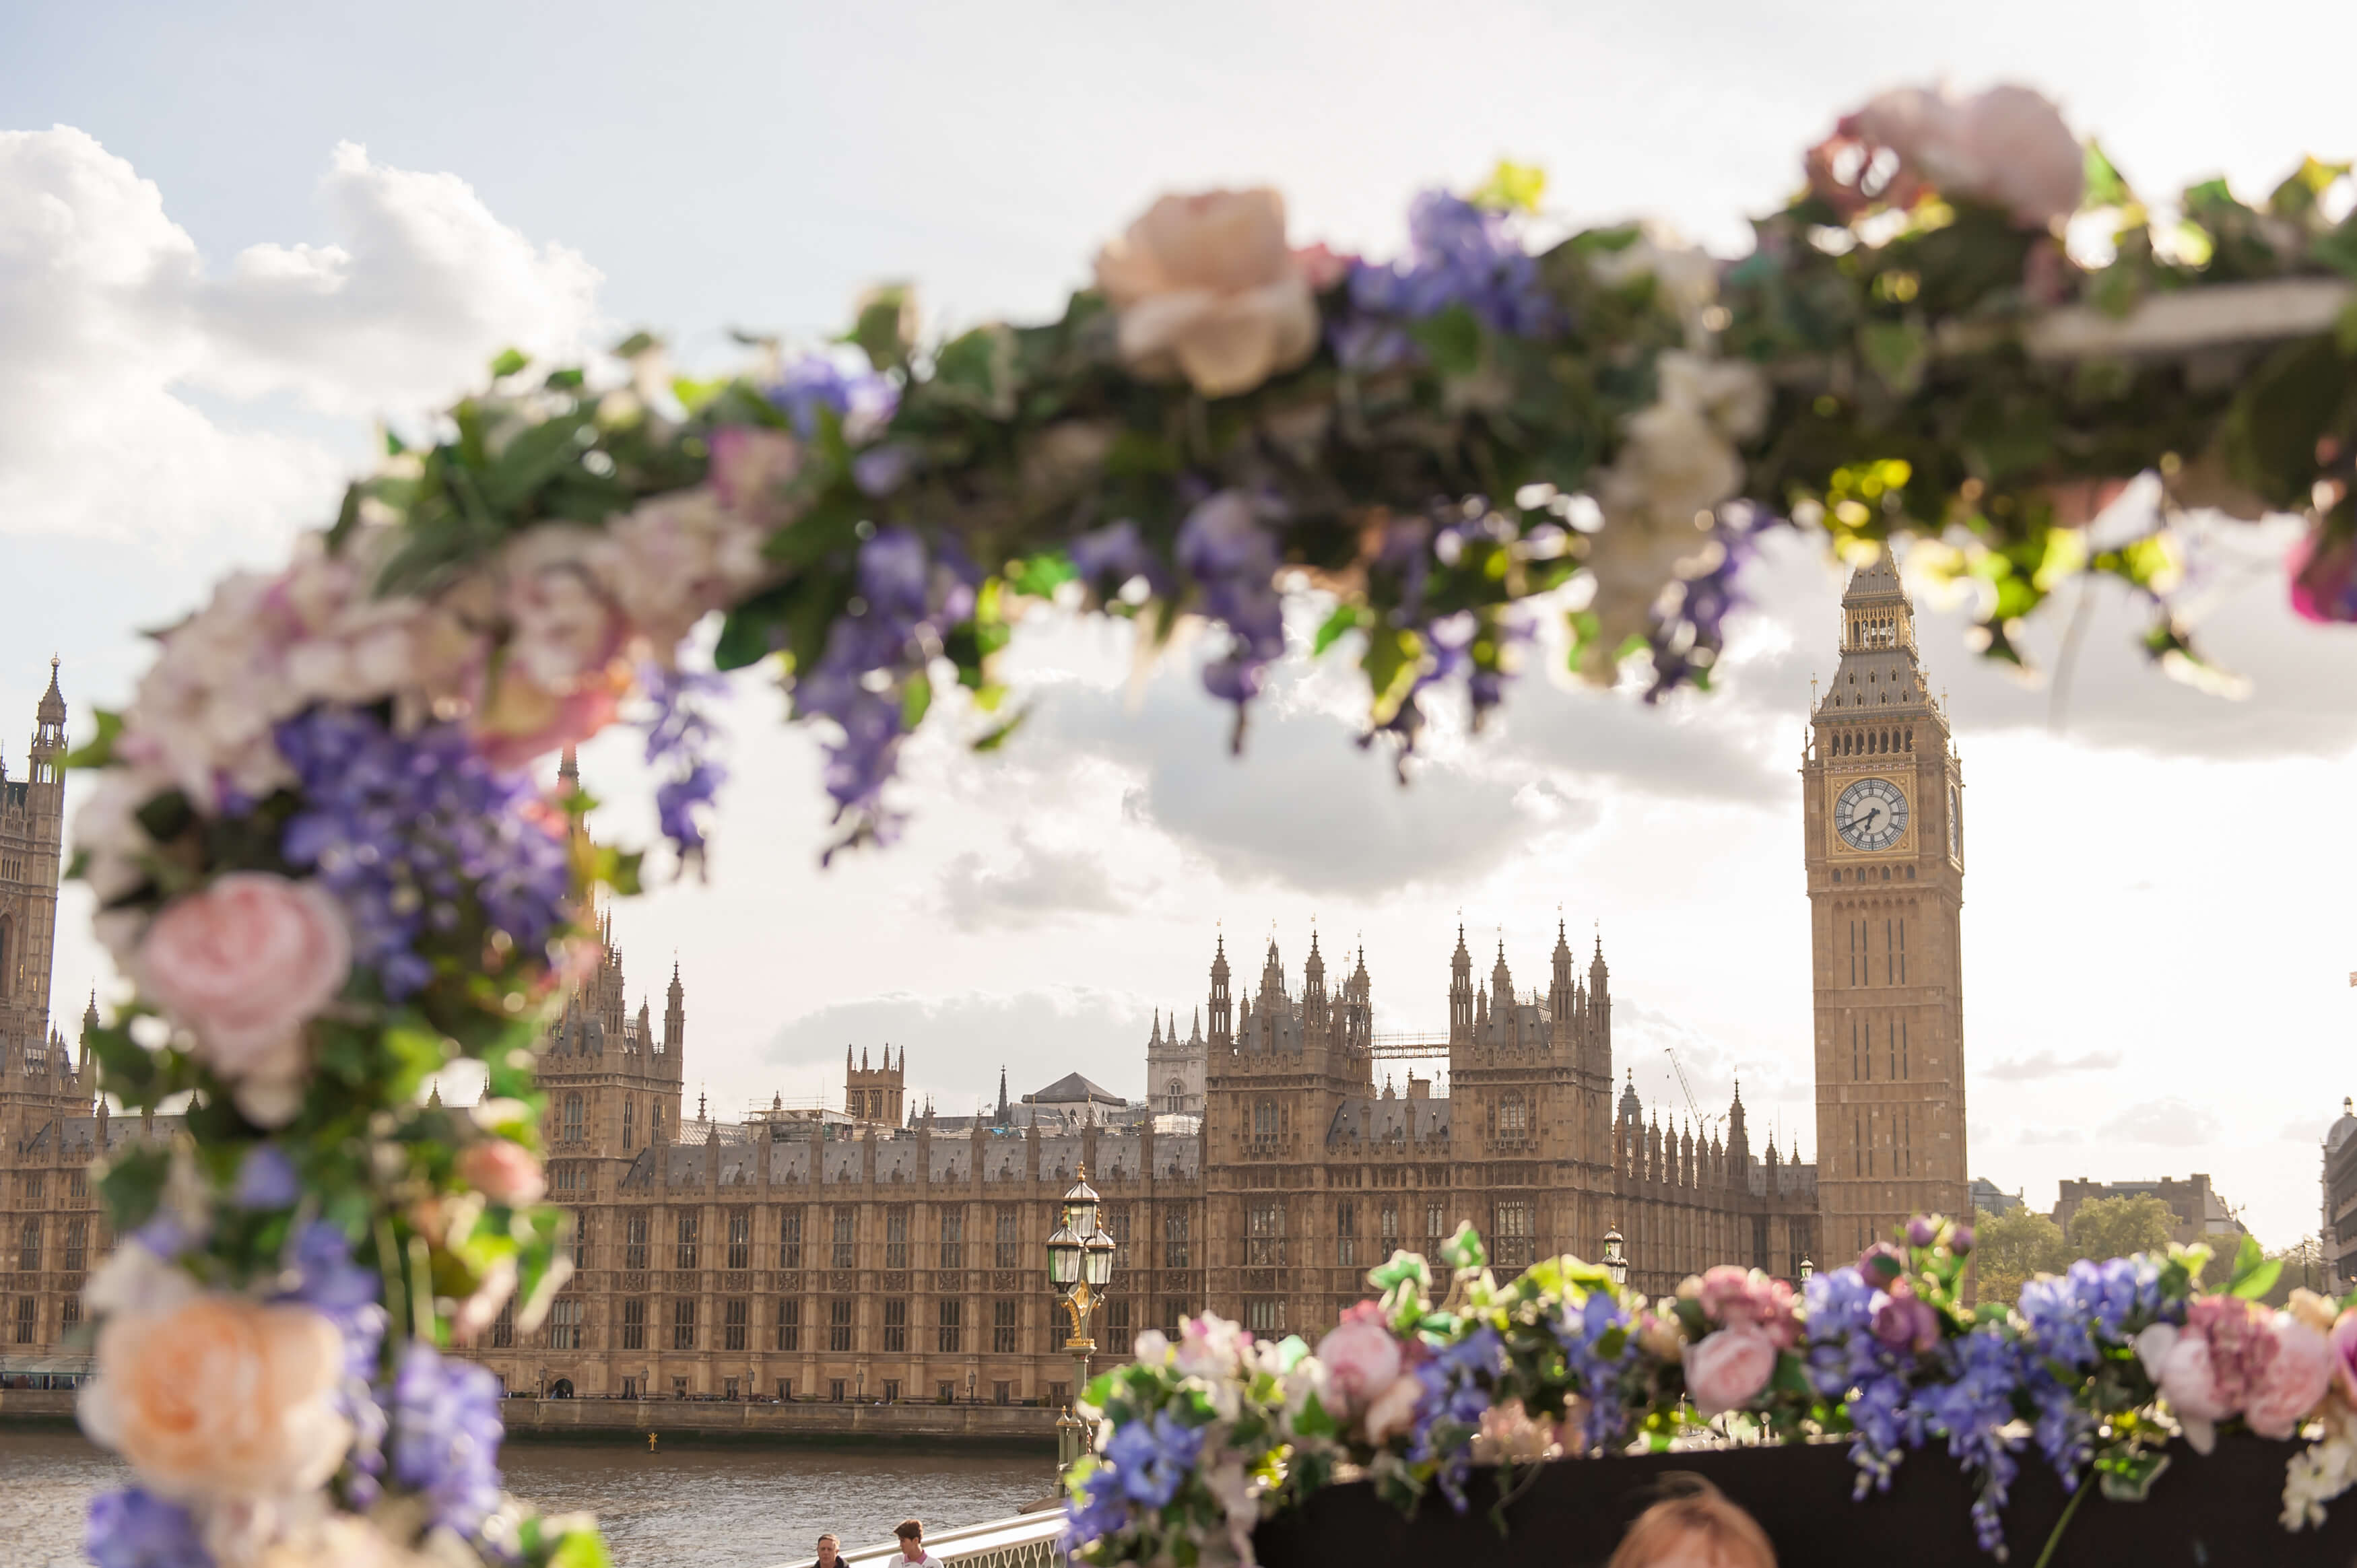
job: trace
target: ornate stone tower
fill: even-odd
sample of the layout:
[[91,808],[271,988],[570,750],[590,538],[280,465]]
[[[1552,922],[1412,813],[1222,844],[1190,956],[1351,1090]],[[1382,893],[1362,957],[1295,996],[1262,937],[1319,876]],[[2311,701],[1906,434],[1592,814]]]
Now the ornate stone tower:
[[870,1067],[864,1049],[855,1066],[850,1047],[846,1046],[845,1083],[845,1112],[856,1121],[898,1128],[905,1123],[905,1046],[897,1064],[888,1043],[884,1047],[881,1068]]
[[1178,1034],[1175,1011],[1170,1015],[1167,1035],[1158,1010],[1147,1048],[1147,1093],[1153,1111],[1160,1114],[1202,1114],[1207,1050],[1200,1009],[1196,1012],[1190,1036],[1183,1039]]
[[1843,598],[1840,661],[1831,686],[1815,706],[1803,765],[1804,856],[1812,909],[1821,1239],[1836,1260],[1879,1239],[1914,1212],[1969,1213],[1960,950],[1964,851],[1961,769],[1943,710],[1930,698],[1915,645],[1910,606],[1888,555],[1855,573]]
[[59,686],[58,660],[52,659],[50,682],[38,703],[26,778],[9,779],[4,757],[0,757],[0,1086],[29,1113],[43,1115],[64,1109],[87,1111],[89,1099],[66,1041],[51,1022],[50,998],[56,914],[63,835],[63,766],[67,707]]

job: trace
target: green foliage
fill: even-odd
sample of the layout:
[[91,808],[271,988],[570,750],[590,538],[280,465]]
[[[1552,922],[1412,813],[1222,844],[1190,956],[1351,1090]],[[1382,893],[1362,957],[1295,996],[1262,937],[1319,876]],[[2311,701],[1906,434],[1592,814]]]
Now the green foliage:
[[2072,1257],[2102,1259],[2166,1250],[2178,1222],[2172,1209],[2158,1197],[2143,1195],[2091,1199],[2080,1205],[2070,1219],[2069,1246]]
[[1975,1216],[1975,1242],[1973,1254],[1980,1302],[2010,1305],[2018,1300],[2020,1285],[2040,1273],[2060,1273],[2076,1258],[2061,1230],[2050,1219],[2023,1207],[2000,1216],[1983,1209]]

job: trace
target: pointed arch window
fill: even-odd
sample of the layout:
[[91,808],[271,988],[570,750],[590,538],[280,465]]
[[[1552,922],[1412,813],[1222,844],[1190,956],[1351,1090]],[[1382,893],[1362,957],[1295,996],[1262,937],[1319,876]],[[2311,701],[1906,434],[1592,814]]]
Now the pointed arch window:
[[634,1129],[634,1101],[626,1095],[622,1103],[621,1135],[621,1147],[627,1153],[633,1147]]
[[585,1109],[583,1097],[578,1091],[567,1092],[564,1102],[563,1140],[568,1142],[579,1142],[585,1138]]

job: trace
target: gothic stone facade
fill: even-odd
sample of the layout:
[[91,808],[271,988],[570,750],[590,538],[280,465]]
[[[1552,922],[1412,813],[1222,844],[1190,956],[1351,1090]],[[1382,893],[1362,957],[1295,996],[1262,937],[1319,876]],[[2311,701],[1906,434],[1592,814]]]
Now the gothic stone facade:
[[[1560,1251],[1599,1256],[1608,1230],[1626,1237],[1635,1286],[1653,1294],[1719,1261],[1796,1275],[1803,1257],[1837,1257],[1914,1208],[1962,1208],[1964,1189],[1962,1033],[1956,932],[1962,878],[1961,779],[1942,713],[1924,698],[1906,601],[1888,569],[1867,568],[1845,597],[1843,661],[1803,765],[1805,856],[1813,921],[1820,1168],[1753,1153],[1739,1095],[1713,1129],[1668,1128],[1615,1080],[1610,979],[1599,942],[1582,967],[1560,925],[1544,987],[1517,991],[1501,949],[1481,985],[1460,929],[1448,983],[1448,1095],[1379,1087],[1364,956],[1332,991],[1314,937],[1296,990],[1272,940],[1250,994],[1238,992],[1220,941],[1203,1008],[1186,1039],[1157,1020],[1146,1111],[1124,1126],[1009,1125],[1006,1113],[952,1131],[905,1114],[905,1058],[846,1068],[845,1116],[777,1112],[734,1123],[684,1115],[685,991],[675,965],[659,1030],[648,1002],[627,1010],[621,951],[613,942],[553,1026],[544,1064],[551,1187],[577,1214],[572,1275],[545,1323],[526,1336],[502,1319],[475,1352],[514,1389],[577,1394],[1060,1401],[1070,1393],[1062,1326],[1042,1276],[1059,1198],[1085,1165],[1121,1250],[1098,1341],[1114,1354],[1136,1332],[1210,1307],[1262,1331],[1318,1331],[1363,1294],[1363,1273],[1399,1246],[1424,1250],[1469,1219],[1506,1268]],[[13,941],[41,948],[12,947],[0,1127],[7,1179],[7,1354],[67,1350],[71,1294],[105,1240],[78,1172],[97,1151],[156,1130],[105,1119],[47,1020],[47,955],[59,860],[55,764],[65,712],[52,684],[36,733],[35,781],[7,787],[0,845],[29,844],[28,869],[0,884]]]

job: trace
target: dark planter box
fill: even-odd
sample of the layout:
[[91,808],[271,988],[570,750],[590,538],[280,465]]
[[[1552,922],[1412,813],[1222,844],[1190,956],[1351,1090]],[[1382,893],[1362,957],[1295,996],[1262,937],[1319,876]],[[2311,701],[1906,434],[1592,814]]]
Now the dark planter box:
[[[1978,1550],[1968,1512],[1974,1488],[1945,1451],[1929,1448],[1908,1454],[1888,1491],[1852,1500],[1855,1469],[1842,1443],[1549,1463],[1508,1507],[1502,1539],[1489,1516],[1497,1494],[1492,1473],[1477,1473],[1462,1515],[1435,1493],[1414,1518],[1404,1518],[1363,1482],[1326,1488],[1297,1509],[1262,1524],[1255,1541],[1267,1568],[1360,1568],[1366,1564],[1482,1564],[1486,1568],[1587,1568],[1606,1563],[1631,1520],[1659,1497],[1663,1477],[1681,1472],[1702,1475],[1757,1519],[1773,1541],[1782,1568],[1856,1564],[1884,1568],[1989,1568],[1996,1560]],[[2238,1435],[2223,1437],[2207,1458],[2173,1444],[2171,1464],[2141,1504],[2089,1496],[2072,1517],[2052,1560],[2053,1568],[2161,1568],[2253,1564],[2346,1568],[2357,1560],[2357,1491],[2332,1505],[2323,1530],[2287,1533],[2279,1521],[2285,1465],[2298,1445]],[[2032,1447],[2025,1448],[2004,1516],[2012,1568],[2031,1568],[2068,1501],[2052,1472]]]

